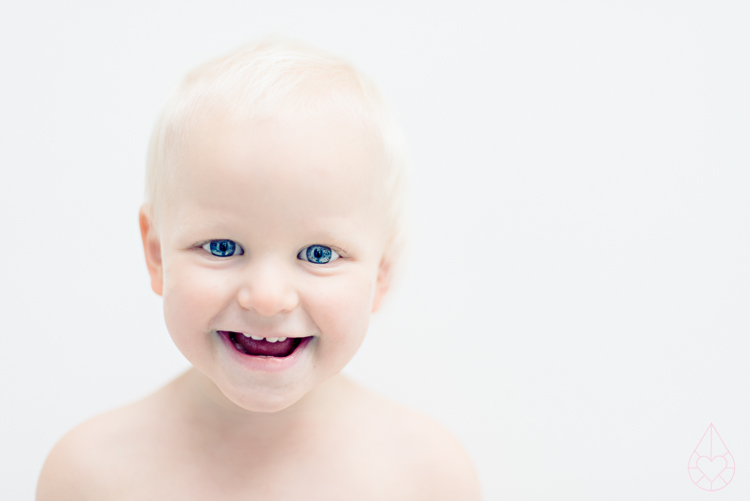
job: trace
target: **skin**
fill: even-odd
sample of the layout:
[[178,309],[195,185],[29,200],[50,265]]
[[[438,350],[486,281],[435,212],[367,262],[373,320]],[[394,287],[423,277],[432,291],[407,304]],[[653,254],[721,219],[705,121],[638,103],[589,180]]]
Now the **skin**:
[[[378,309],[391,281],[386,228],[375,188],[380,184],[377,147],[367,134],[343,120],[301,114],[245,123],[224,118],[207,121],[193,136],[183,164],[157,207],[143,206],[139,218],[152,289],[163,298],[166,323],[172,339],[194,368],[139,403],[96,417],[68,433],[52,450],[39,479],[37,500],[133,499],[392,500],[479,500],[478,482],[469,458],[453,437],[431,420],[368,391],[339,374],[363,342],[371,313]],[[278,368],[274,359],[251,365],[216,333],[222,329],[264,336],[313,337],[309,343],[295,352],[294,363]],[[342,256],[325,265],[297,259],[300,251],[311,245],[326,245]],[[202,247],[207,241],[232,239],[245,253],[219,259]],[[158,210],[158,226],[151,216]]]

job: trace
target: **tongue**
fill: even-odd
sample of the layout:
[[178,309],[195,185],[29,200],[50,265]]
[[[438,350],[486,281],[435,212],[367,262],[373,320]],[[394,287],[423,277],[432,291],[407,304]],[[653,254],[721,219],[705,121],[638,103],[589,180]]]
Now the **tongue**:
[[293,351],[294,347],[295,338],[288,337],[285,341],[276,342],[272,343],[265,340],[254,340],[239,333],[232,333],[233,339],[246,350],[249,355],[256,355],[282,357],[288,356]]

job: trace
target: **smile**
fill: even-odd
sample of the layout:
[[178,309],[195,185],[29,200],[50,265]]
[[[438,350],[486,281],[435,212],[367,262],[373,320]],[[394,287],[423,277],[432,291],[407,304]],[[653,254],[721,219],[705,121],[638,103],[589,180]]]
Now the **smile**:
[[282,358],[290,356],[306,338],[282,337],[264,337],[246,334],[245,333],[229,331],[215,331],[221,336],[227,338],[237,351],[245,355],[263,357],[271,357]]

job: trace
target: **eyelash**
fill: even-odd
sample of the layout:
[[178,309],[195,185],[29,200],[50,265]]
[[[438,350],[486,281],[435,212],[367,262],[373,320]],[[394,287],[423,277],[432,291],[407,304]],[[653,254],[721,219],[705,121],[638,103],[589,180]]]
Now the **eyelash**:
[[[244,250],[241,245],[231,240],[227,239],[220,239],[216,240],[211,240],[204,243],[199,246],[205,250],[214,257],[218,257],[222,258],[226,257],[230,257],[244,254]],[[223,243],[228,243],[231,250],[231,253],[220,255],[215,254],[212,250],[214,244],[219,245]],[[217,251],[222,252],[220,249]]]
[[[336,250],[328,246],[323,245],[319,244],[314,244],[304,248],[297,254],[297,258],[303,261],[310,262],[314,264],[327,264],[336,260],[342,256]],[[310,250],[317,247],[320,248],[327,249],[327,251],[323,251],[323,259],[326,259],[326,261],[321,263],[313,261],[310,259],[312,251]]]
[[[303,261],[315,264],[326,264],[335,261],[341,257],[341,252],[330,247],[320,244],[313,244],[302,249],[297,253],[297,258]],[[214,257],[224,258],[244,254],[244,250],[242,246],[233,240],[225,239],[216,239],[199,244],[199,247],[206,251]],[[319,248],[324,249],[321,256],[314,256],[312,248]],[[222,243],[229,247],[228,249],[216,248]],[[323,262],[317,262],[309,258],[322,260],[327,259]],[[221,253],[215,255],[212,249]],[[223,252],[229,252],[222,255]]]

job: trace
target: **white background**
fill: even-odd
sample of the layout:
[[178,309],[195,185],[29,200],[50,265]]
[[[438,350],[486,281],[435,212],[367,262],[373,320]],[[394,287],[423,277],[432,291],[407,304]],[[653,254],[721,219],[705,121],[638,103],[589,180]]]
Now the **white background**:
[[[5,2],[0,9],[0,393],[0,499],[32,499],[38,473],[48,451],[64,432],[90,416],[144,397],[188,367],[164,329],[159,298],[151,292],[141,252],[137,223],[148,134],[169,89],[195,64],[271,33],[288,34],[346,57],[377,81],[402,120],[412,152],[412,248],[401,283],[347,371],[361,382],[436,418],[458,436],[474,458],[487,500],[749,499],[750,495],[749,231],[750,11],[746,2],[568,2],[262,1],[76,2]],[[712,421],[738,462],[730,486],[714,494],[699,490],[688,478],[687,459]]]

